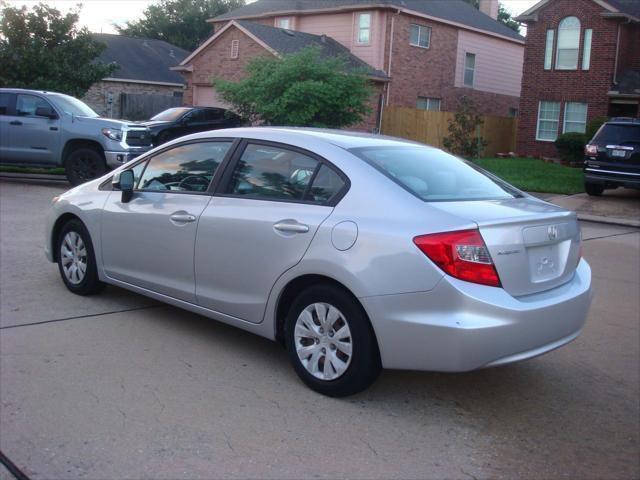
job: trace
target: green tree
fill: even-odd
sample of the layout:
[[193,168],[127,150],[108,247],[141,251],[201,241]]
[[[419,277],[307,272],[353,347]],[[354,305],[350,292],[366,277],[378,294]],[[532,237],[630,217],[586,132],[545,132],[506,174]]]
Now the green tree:
[[258,57],[251,60],[246,67],[247,76],[236,83],[215,78],[213,84],[224,100],[233,105],[238,114],[251,121],[273,125],[304,126],[331,128],[338,128],[359,123],[371,110],[368,104],[373,94],[365,72],[348,72],[343,58],[323,58],[319,49],[312,47],[282,58],[270,57]]
[[479,128],[483,123],[482,117],[476,113],[478,109],[470,98],[464,96],[460,98],[458,108],[454,116],[454,119],[449,121],[448,132],[448,136],[443,139],[443,145],[447,150],[456,155],[469,159],[478,158],[483,148],[488,144],[478,133]]
[[[516,21],[513,18],[509,11],[501,4],[499,4],[498,17],[498,21],[499,21],[516,32],[520,34],[520,24]],[[479,0],[464,0],[469,3],[476,8],[479,8]]]
[[201,42],[211,34],[211,27],[206,20],[217,16],[244,5],[245,0],[162,0],[158,3],[149,6],[145,9],[142,19],[128,23],[123,27],[115,25],[119,33],[128,36],[150,38],[163,40],[187,50],[191,51],[197,48]]
[[37,4],[29,11],[25,6],[18,8],[9,6],[0,0],[0,87],[18,87],[56,91],[79,97],[83,96],[92,84],[108,76],[118,66],[96,63],[96,59],[104,49],[105,45],[94,41],[86,28],[77,28],[79,8],[64,15],[58,10],[44,4]]

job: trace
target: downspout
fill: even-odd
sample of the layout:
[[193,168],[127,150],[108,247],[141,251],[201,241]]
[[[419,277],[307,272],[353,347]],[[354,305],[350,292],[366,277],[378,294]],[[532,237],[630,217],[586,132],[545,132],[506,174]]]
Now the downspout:
[[[394,35],[395,18],[400,15],[401,11],[399,8],[396,13],[392,17],[390,33],[389,52],[389,58],[387,72],[387,76],[391,78],[392,62],[393,51]],[[392,81],[388,81],[387,88],[386,105],[388,106],[390,102],[390,97],[391,85]]]

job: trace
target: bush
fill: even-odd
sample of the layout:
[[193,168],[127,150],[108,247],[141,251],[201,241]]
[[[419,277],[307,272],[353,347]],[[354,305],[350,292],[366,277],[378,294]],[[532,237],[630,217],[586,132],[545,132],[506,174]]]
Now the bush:
[[449,121],[448,132],[448,136],[443,139],[443,146],[451,153],[469,159],[473,159],[478,158],[483,148],[487,146],[488,142],[478,135],[477,131],[483,123],[482,117],[477,114],[477,107],[470,98],[464,96],[459,99],[458,108],[453,119]]
[[609,118],[605,116],[601,116],[593,119],[588,123],[586,131],[586,142],[590,141],[598,130]]
[[569,162],[582,160],[584,153],[584,148],[588,139],[585,134],[574,132],[568,132],[560,135],[555,142],[555,145],[560,155],[561,159]]

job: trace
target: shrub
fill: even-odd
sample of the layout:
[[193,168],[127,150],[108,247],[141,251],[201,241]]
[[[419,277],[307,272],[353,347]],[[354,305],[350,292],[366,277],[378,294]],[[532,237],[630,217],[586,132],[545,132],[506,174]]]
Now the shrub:
[[580,161],[584,155],[584,149],[587,139],[586,135],[578,132],[568,132],[560,135],[555,142],[555,145],[560,155],[561,159],[569,162],[574,161]]
[[593,119],[588,123],[586,131],[586,142],[590,141],[594,136],[597,131],[608,119],[606,116],[601,116]]
[[482,150],[489,143],[477,134],[478,129],[483,123],[482,117],[476,113],[478,109],[470,98],[464,96],[460,98],[458,108],[455,114],[454,119],[449,121],[448,132],[448,136],[443,139],[443,144],[446,149],[453,154],[469,159],[473,159],[478,158]]

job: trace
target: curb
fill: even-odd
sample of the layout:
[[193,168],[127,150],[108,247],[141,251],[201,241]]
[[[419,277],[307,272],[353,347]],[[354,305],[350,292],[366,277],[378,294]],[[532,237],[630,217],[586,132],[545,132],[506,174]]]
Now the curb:
[[640,228],[640,220],[627,219],[611,217],[607,217],[595,215],[576,213],[579,220],[599,223],[631,227]]
[[26,173],[4,172],[0,172],[0,179],[17,180],[41,180],[60,182],[69,183],[65,175],[40,174],[34,173]]

